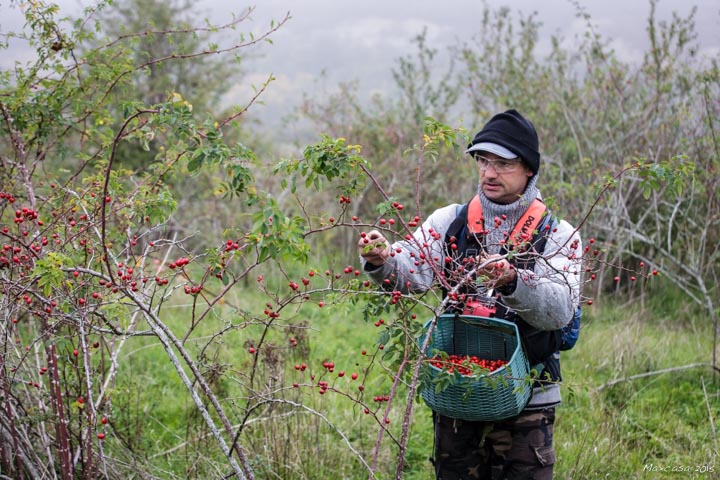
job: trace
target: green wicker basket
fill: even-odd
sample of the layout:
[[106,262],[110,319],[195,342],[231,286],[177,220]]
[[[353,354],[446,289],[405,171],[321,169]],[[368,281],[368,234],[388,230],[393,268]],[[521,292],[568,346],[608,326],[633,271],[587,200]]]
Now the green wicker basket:
[[[475,355],[480,358],[505,360],[508,364],[486,375],[474,376],[465,376],[455,373],[455,382],[437,393],[434,382],[422,390],[422,395],[426,403],[433,411],[448,417],[471,421],[496,421],[516,416],[526,407],[531,394],[531,384],[528,380],[529,376],[529,365],[519,340],[519,332],[515,324],[501,319],[450,314],[440,316],[433,332],[426,354],[430,359],[438,351],[459,355]],[[433,365],[428,363],[433,381],[442,371]],[[426,332],[418,340],[421,347],[427,335]],[[432,319],[424,326],[427,332]]]

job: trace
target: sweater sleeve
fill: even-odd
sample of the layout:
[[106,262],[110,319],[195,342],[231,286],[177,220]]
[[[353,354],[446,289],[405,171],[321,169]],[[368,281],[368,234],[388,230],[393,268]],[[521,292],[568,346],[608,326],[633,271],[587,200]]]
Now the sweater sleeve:
[[543,254],[537,258],[533,270],[518,269],[517,286],[511,294],[502,296],[504,303],[515,311],[529,324],[541,330],[553,330],[561,328],[570,321],[580,301],[580,289],[582,273],[582,244],[578,233],[567,221],[560,221],[548,238]]
[[427,291],[432,287],[436,273],[442,269],[444,255],[444,237],[450,225],[457,216],[457,211],[460,205],[452,204],[435,211],[418,227],[410,238],[395,242],[391,246],[391,254],[385,264],[379,267],[368,264],[361,258],[361,262],[364,270],[373,281],[387,289],[398,290],[404,293],[417,293]]

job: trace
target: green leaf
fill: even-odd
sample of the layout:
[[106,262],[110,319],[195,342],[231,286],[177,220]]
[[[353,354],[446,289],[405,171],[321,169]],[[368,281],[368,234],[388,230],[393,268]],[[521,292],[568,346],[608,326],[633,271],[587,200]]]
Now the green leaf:
[[37,278],[37,283],[43,290],[45,297],[51,296],[53,288],[60,288],[66,278],[66,274],[62,269],[71,263],[70,259],[66,256],[57,252],[49,252],[45,257],[38,260],[35,265],[32,272],[32,276]]

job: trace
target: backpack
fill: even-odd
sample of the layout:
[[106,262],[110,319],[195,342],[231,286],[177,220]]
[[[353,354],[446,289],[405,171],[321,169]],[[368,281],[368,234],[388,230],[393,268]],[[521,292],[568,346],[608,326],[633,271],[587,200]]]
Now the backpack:
[[560,350],[564,351],[572,349],[575,345],[579,337],[581,325],[582,313],[582,308],[578,305],[571,321],[561,329],[561,343]]
[[[555,221],[547,211],[545,204],[541,200],[536,198],[530,205],[526,211],[514,227],[505,244],[511,248],[518,248],[529,243],[539,254],[543,253],[549,232],[552,231]],[[572,318],[561,330],[561,343],[559,349],[563,351],[573,349],[579,337],[581,325],[582,313],[582,308],[578,305]],[[475,235],[482,235],[484,231],[484,223],[482,213],[482,206],[478,195],[476,195],[467,206],[467,230]],[[458,217],[466,215],[464,207]]]

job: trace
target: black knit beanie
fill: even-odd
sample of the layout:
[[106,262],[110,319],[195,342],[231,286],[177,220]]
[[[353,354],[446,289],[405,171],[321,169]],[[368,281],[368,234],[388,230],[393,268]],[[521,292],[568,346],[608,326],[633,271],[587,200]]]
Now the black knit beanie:
[[533,124],[513,108],[502,113],[497,114],[488,121],[481,131],[477,133],[468,147],[467,153],[474,151],[473,146],[480,143],[494,143],[506,148],[522,159],[528,166],[534,174],[538,173],[540,165],[539,143],[537,134]]

